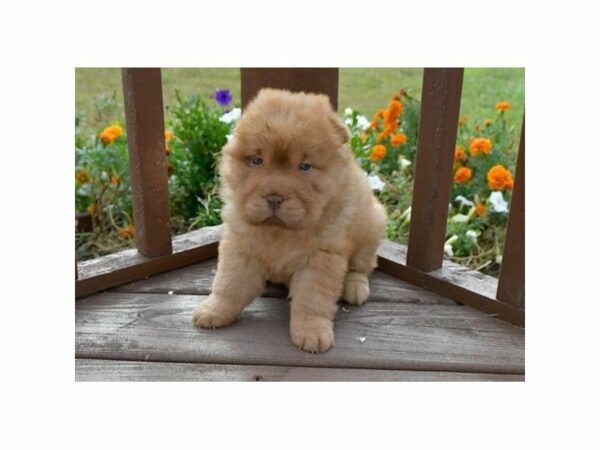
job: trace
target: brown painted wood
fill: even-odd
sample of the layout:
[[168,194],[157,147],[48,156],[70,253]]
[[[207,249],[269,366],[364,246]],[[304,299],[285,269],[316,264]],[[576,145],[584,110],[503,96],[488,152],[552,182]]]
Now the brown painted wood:
[[[194,295],[208,295],[211,291],[213,278],[216,273],[217,259],[212,259],[176,270],[118,287],[115,291],[122,292],[147,293],[168,293]],[[455,302],[437,294],[423,289],[384,273],[376,270],[370,277],[370,284],[371,294],[368,301],[377,301],[422,304],[438,304],[455,305]],[[287,298],[288,290],[284,285],[268,284],[262,297]]]
[[241,68],[241,85],[242,109],[250,102],[261,89],[267,87],[281,89],[286,89],[295,92],[303,91],[309,93],[322,93],[328,95],[333,108],[337,110],[338,102],[338,92],[339,68]]
[[387,381],[407,381],[412,382],[437,381],[524,381],[524,375],[489,374],[448,372],[413,371],[356,369],[323,368],[279,366],[176,363],[84,359],[77,359],[75,366],[75,381],[82,381],[226,381]]
[[415,165],[414,187],[409,236],[407,266],[423,272],[429,272],[442,266],[450,192],[453,180],[452,171],[462,88],[463,68],[453,69],[428,69],[424,71],[417,151]]
[[513,194],[512,195],[507,233],[498,286],[497,299],[509,304],[522,311],[525,309],[525,117],[523,119],[518,158],[515,177]]
[[524,325],[524,313],[508,304],[496,300],[496,294],[498,283],[496,279],[480,272],[474,271],[450,261],[443,261],[443,266],[436,270],[428,272],[422,272],[406,265],[407,255],[407,247],[387,240],[382,242],[378,252],[378,270],[386,273],[423,288],[439,294],[462,304],[467,305],[511,323],[519,325]]
[[309,354],[296,348],[289,338],[289,304],[283,299],[259,298],[246,308],[238,322],[226,328],[215,330],[203,330],[192,326],[192,312],[204,296],[107,292],[76,302],[76,358],[148,361],[325,367],[519,374],[524,374],[524,330],[465,306],[434,305],[369,302],[360,307],[347,306],[347,311],[339,311],[336,318],[336,346],[324,354]]
[[91,260],[79,262],[77,268],[79,278],[76,282],[76,298],[81,297],[124,284],[216,257],[217,253],[218,243],[222,235],[222,225],[213,227],[206,227],[183,235],[177,236],[173,239],[173,253],[164,257],[148,258],[140,254],[134,249],[126,250]]
[[165,150],[164,125],[161,72],[159,68],[124,68],[122,72],[122,77],[128,145],[136,246],[141,254],[148,257],[166,256],[172,252],[170,221],[170,203],[169,198],[167,164]]
[[82,233],[89,232],[93,231],[93,222],[91,214],[87,212],[83,213],[76,214],[76,233]]

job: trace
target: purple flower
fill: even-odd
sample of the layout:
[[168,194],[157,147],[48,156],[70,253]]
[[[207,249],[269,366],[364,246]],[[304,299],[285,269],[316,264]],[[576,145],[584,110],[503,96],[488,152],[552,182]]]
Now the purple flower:
[[230,104],[232,100],[232,96],[229,90],[227,89],[217,89],[215,93],[215,101],[221,105],[221,106],[226,107]]

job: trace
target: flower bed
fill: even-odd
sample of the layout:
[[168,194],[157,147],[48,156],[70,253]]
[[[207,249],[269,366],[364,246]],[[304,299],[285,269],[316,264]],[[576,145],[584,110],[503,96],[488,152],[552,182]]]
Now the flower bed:
[[[502,255],[513,180],[511,170],[515,164],[516,149],[515,130],[507,124],[505,116],[511,105],[506,102],[497,102],[494,119],[486,119],[481,123],[471,121],[465,116],[460,119],[454,161],[454,182],[451,193],[445,250],[446,256],[471,268],[497,275]],[[348,107],[344,112],[345,119],[352,132],[351,147],[362,168],[367,172],[369,182],[388,211],[387,238],[406,244],[409,228],[420,103],[406,91],[402,90],[391,99],[387,107],[376,112],[371,121]]]
[[[507,124],[505,115],[511,106],[505,102],[498,102],[494,118],[478,123],[463,117],[460,121],[455,154],[454,183],[452,191],[445,249],[447,257],[475,269],[497,274],[501,260],[513,180],[511,171],[514,166],[516,145],[515,130]],[[232,108],[231,94],[225,90],[217,90],[214,103],[196,96],[184,98],[177,93],[175,106],[167,111],[165,135],[173,234],[177,234],[201,227],[220,223],[221,200],[218,195],[217,165],[221,150],[241,113],[240,108]],[[86,140],[80,133],[81,116],[76,118],[76,213],[91,213],[93,230],[76,233],[79,260],[99,256],[132,245],[135,232],[133,224],[126,139],[121,123],[110,123],[96,135]],[[402,89],[390,101],[386,108],[378,110],[371,120],[348,107],[344,112],[344,118],[352,133],[350,144],[356,158],[367,174],[369,182],[388,212],[387,238],[405,243],[409,227],[413,172],[415,159],[420,102]]]

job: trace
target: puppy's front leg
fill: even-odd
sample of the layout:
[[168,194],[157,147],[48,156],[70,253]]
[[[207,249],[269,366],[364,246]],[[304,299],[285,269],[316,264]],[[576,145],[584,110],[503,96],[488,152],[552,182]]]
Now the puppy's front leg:
[[228,245],[226,241],[222,241],[219,250],[219,258],[216,276],[213,282],[212,291],[208,298],[198,306],[193,315],[193,321],[198,327],[207,328],[214,328],[226,326],[235,321],[245,306],[264,291],[265,281],[264,269],[260,263],[255,259],[237,252]]
[[337,302],[342,292],[345,274],[347,270],[347,260],[340,256],[319,251],[309,262],[308,266],[303,268],[294,274],[290,284],[291,310],[290,335],[295,345],[308,352],[325,352],[334,345],[333,319],[337,310]]

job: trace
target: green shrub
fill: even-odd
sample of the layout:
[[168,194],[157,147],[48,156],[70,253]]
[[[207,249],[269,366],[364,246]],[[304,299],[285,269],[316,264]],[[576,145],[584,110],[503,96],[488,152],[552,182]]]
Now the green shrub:
[[172,171],[169,182],[172,216],[179,216],[195,226],[213,225],[220,222],[219,213],[221,202],[216,194],[218,185],[217,172],[218,158],[221,150],[227,141],[227,136],[231,131],[231,125],[220,120],[223,111],[197,96],[184,98],[176,91],[176,106],[169,111],[170,121],[169,125],[174,134],[173,138],[168,144],[171,150],[168,158]]
[[[233,121],[222,121],[224,109],[212,104],[197,96],[183,97],[176,91],[176,104],[167,112],[165,136],[171,209],[172,230],[175,235],[192,229],[220,223],[221,201],[218,194],[217,164],[221,149],[225,144],[233,126]],[[78,114],[75,121],[76,169],[76,213],[91,213],[94,231],[76,234],[78,257],[82,260],[112,252],[132,245],[135,231],[133,226],[127,143],[123,128],[118,122],[107,126],[96,135],[89,138],[81,135],[83,116]],[[96,98],[96,120],[110,115],[115,106],[114,96]]]

